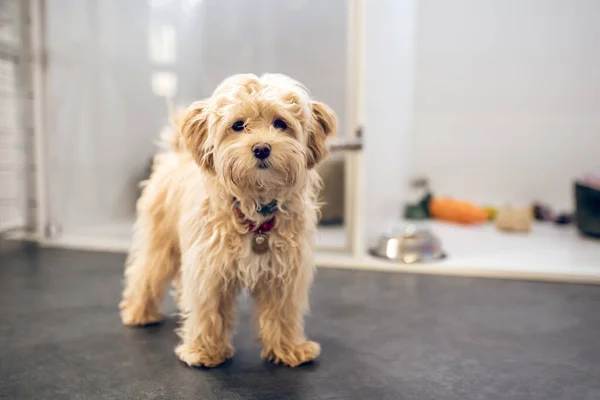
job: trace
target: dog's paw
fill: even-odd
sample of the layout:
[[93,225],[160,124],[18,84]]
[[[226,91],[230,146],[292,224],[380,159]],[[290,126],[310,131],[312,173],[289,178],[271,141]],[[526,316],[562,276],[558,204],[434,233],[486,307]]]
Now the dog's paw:
[[221,364],[227,360],[233,357],[234,353],[233,347],[229,345],[225,346],[214,351],[210,351],[200,346],[193,346],[191,347],[182,343],[175,348],[175,352],[178,358],[189,366],[206,367],[215,367]]
[[122,301],[119,306],[121,310],[120,315],[123,324],[127,326],[142,326],[159,323],[164,319],[164,315],[158,311],[156,307],[147,305],[143,307],[133,306],[128,301]]
[[279,347],[275,348],[265,347],[261,353],[261,357],[270,361],[276,364],[280,364],[281,363],[291,367],[295,367],[311,361],[317,358],[320,353],[320,345],[313,341],[305,341],[293,347]]

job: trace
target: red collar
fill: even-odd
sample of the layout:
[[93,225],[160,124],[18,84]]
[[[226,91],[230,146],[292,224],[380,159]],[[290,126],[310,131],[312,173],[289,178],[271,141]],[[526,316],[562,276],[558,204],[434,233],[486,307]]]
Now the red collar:
[[247,224],[251,232],[264,233],[268,232],[274,228],[275,224],[275,216],[264,222],[256,229],[256,223],[246,218],[246,217],[237,205],[234,209],[235,209],[236,214],[243,222]]

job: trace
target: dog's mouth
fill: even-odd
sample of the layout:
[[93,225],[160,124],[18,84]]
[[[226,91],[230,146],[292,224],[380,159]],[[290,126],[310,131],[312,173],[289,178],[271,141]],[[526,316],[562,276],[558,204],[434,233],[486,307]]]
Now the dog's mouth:
[[258,168],[261,169],[267,169],[269,168],[269,164],[267,160],[260,160],[258,163]]

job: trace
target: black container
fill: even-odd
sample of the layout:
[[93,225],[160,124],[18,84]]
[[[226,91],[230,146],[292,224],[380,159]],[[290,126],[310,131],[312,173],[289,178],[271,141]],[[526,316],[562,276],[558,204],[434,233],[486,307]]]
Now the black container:
[[575,200],[576,204],[575,217],[575,223],[579,231],[583,235],[598,238],[600,238],[600,190],[578,182],[575,182]]

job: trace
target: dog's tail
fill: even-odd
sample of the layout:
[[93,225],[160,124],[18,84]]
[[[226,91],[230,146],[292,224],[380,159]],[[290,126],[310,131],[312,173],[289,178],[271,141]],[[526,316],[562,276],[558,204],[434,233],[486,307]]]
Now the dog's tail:
[[168,115],[170,116],[170,125],[163,130],[161,134],[161,147],[177,152],[185,152],[186,150],[182,134],[181,133],[181,121],[183,114],[183,108],[175,108],[171,98],[167,97],[166,99]]

